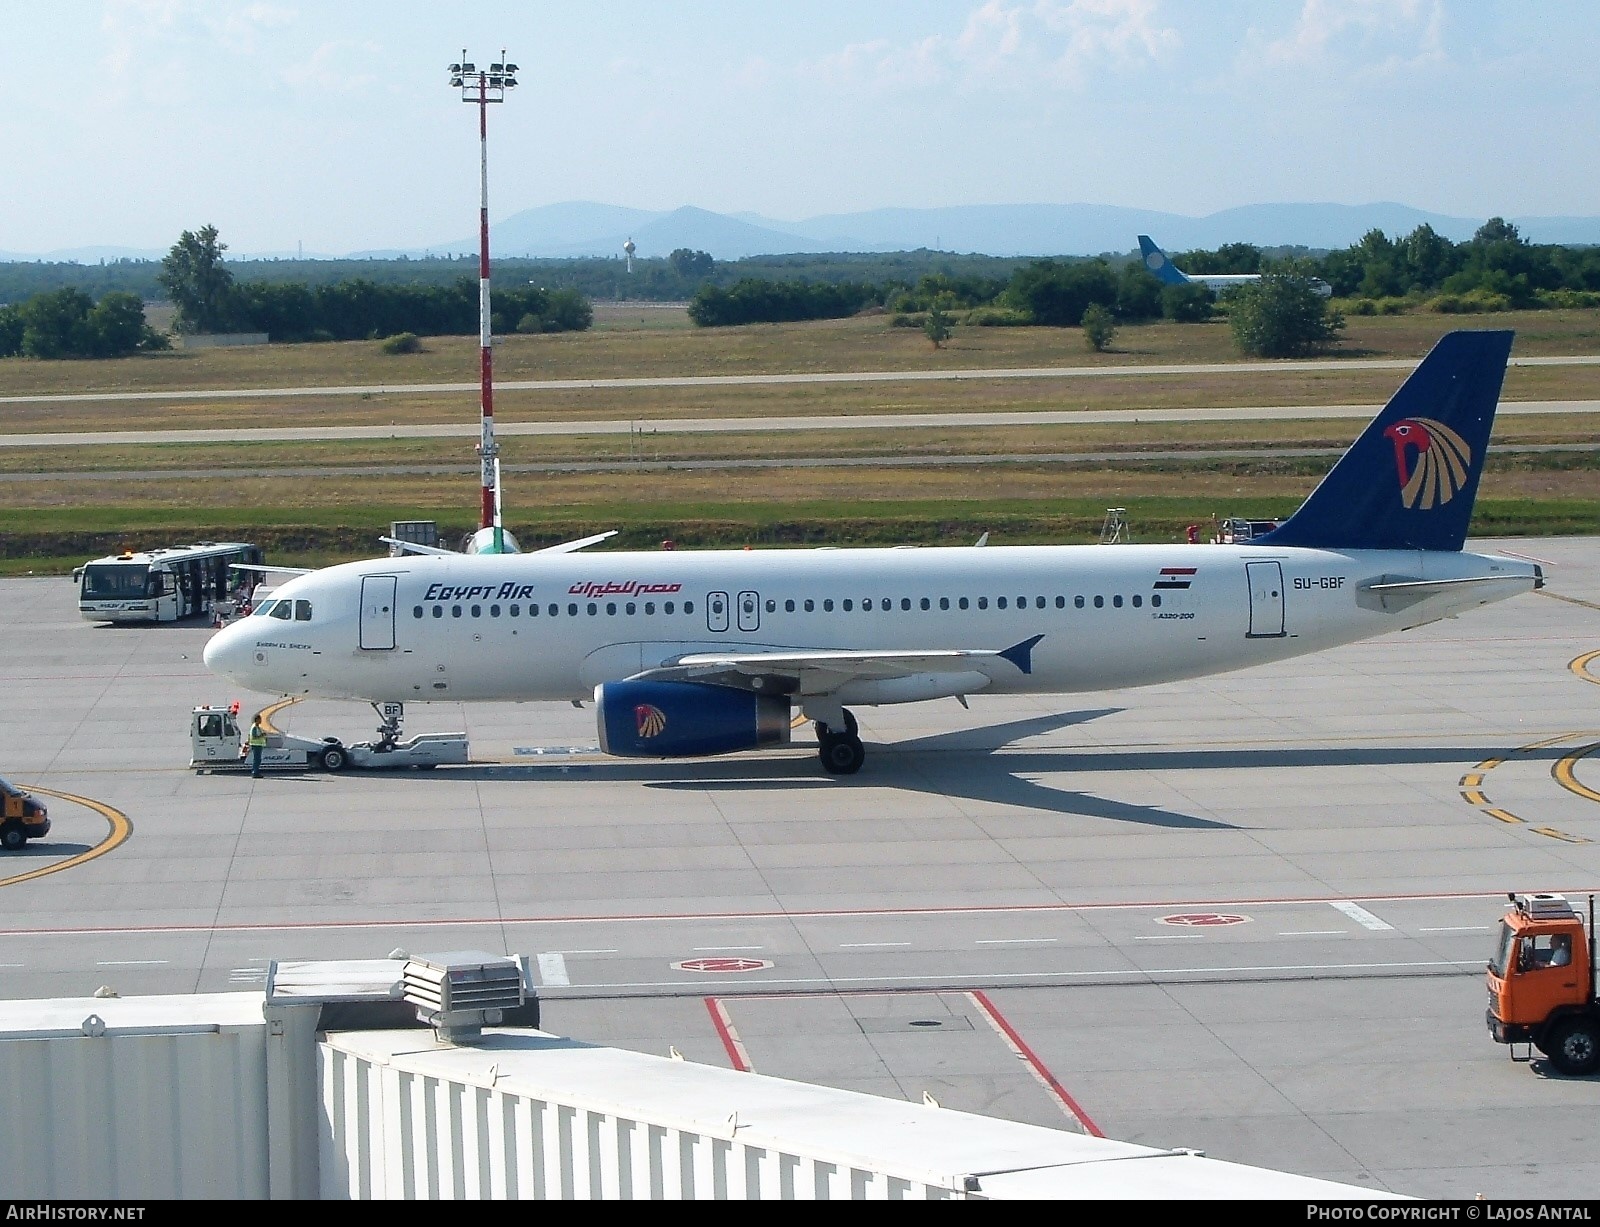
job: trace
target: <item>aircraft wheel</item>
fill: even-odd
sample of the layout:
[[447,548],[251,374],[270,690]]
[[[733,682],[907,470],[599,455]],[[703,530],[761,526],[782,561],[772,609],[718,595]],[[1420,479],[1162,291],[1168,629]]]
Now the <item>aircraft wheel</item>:
[[1588,1075],[1600,1067],[1600,1023],[1589,1017],[1576,1017],[1557,1023],[1549,1036],[1548,1057],[1559,1072],[1570,1075]]
[[821,742],[819,756],[826,772],[836,775],[851,775],[859,771],[864,762],[864,748],[859,738],[851,736],[829,736]]
[[345,751],[339,745],[329,746],[321,752],[320,759],[322,769],[333,774],[340,771],[346,766],[347,758]]
[[0,846],[7,851],[18,851],[24,848],[28,835],[20,822],[6,822],[0,829]]

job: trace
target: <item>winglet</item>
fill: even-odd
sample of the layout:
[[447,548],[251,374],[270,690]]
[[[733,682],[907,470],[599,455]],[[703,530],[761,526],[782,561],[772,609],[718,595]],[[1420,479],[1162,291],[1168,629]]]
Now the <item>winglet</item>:
[[1031,654],[1033,649],[1044,637],[1042,633],[1027,639],[999,652],[999,656],[1013,664],[1025,675],[1032,673]]

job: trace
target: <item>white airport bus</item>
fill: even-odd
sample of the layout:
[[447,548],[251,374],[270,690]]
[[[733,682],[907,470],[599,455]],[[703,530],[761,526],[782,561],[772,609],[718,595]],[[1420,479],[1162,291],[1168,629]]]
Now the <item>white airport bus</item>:
[[260,576],[247,571],[230,570],[233,563],[260,566],[264,557],[258,545],[238,542],[202,542],[189,546],[157,549],[146,552],[126,551],[88,562],[76,571],[80,587],[79,606],[83,618],[97,622],[167,622],[210,614],[218,603],[237,600],[251,592]]

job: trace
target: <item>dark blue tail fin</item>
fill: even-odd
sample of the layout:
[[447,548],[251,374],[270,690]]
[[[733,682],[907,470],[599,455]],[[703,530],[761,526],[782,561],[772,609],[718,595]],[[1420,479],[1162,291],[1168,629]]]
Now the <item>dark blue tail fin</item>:
[[1164,284],[1180,285],[1189,283],[1189,278],[1174,266],[1161,248],[1147,235],[1137,236],[1143,262],[1147,270]]
[[1456,331],[1443,336],[1393,397],[1291,518],[1251,544],[1331,548],[1460,551],[1465,539],[1513,338],[1512,331]]

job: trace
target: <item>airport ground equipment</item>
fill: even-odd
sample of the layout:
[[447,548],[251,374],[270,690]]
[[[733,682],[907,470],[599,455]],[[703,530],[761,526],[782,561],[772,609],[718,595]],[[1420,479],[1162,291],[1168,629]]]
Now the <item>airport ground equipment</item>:
[[[346,745],[336,738],[309,739],[277,731],[269,732],[261,763],[263,770],[322,770],[335,773],[348,767],[366,770],[430,769],[442,765],[463,765],[469,762],[469,748],[466,733],[425,733],[400,742],[380,732],[379,740]],[[191,767],[198,769],[243,770],[249,767],[248,751],[236,704],[225,707],[205,705],[191,709]]]
[[182,547],[158,548],[144,553],[127,550],[88,562],[73,572],[79,587],[79,613],[92,622],[167,622],[212,615],[219,605],[230,606],[249,593],[255,581],[252,575],[238,566],[260,567],[263,557],[261,548],[248,542],[204,542]]
[[43,838],[51,828],[47,806],[0,776],[0,847],[7,851],[20,851],[28,840]]
[[1495,953],[1486,970],[1489,999],[1486,1021],[1492,1038],[1503,1044],[1530,1044],[1546,1055],[1557,1070],[1570,1075],[1586,1075],[1600,1069],[1600,1008],[1596,1000],[1595,963],[1594,895],[1589,895],[1587,924],[1565,896],[1558,894],[1509,894],[1510,905],[1500,925]]

